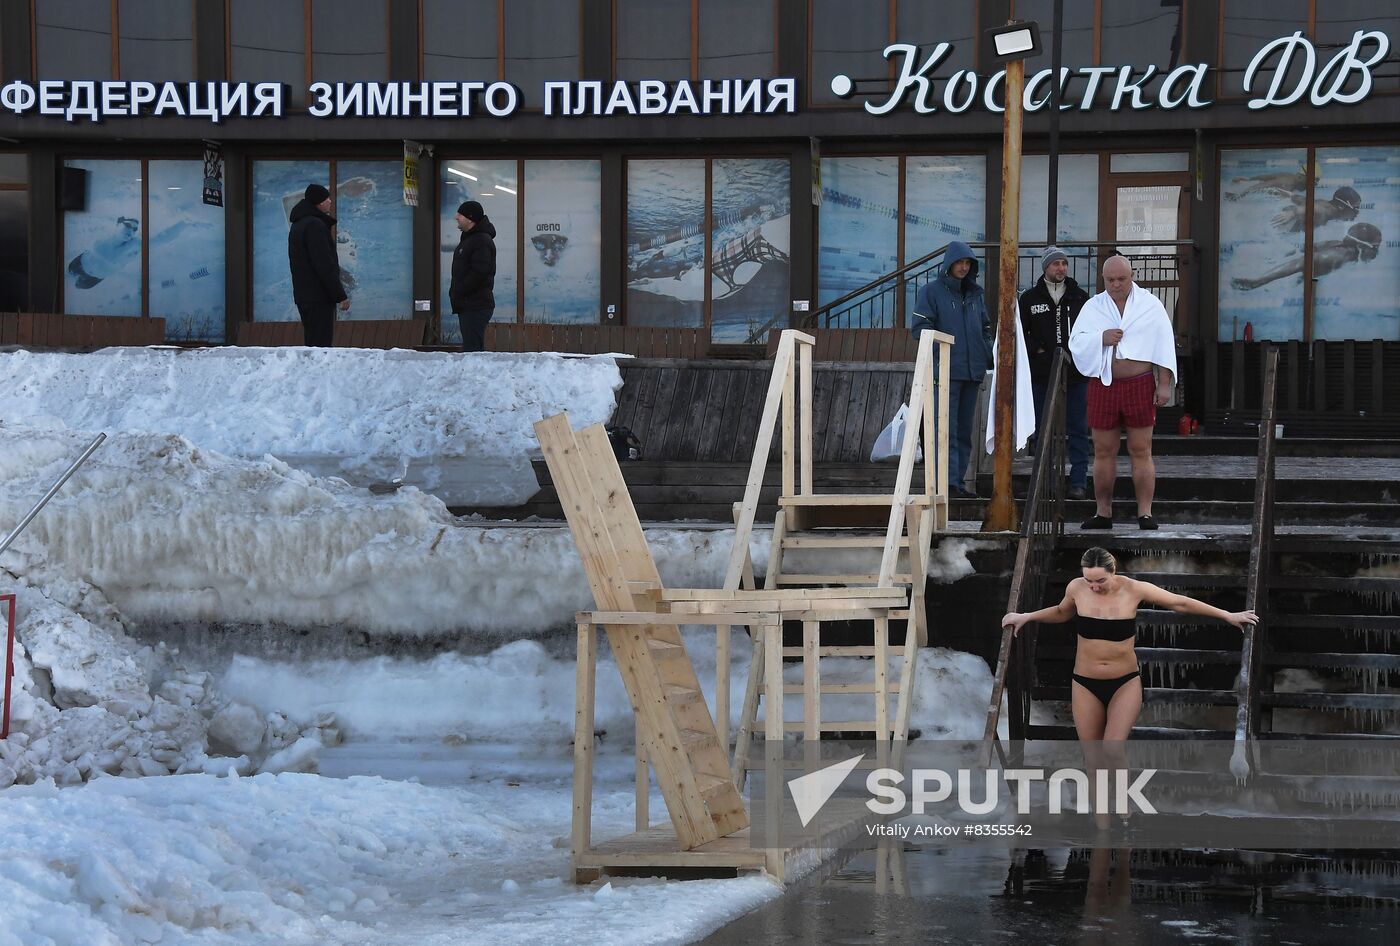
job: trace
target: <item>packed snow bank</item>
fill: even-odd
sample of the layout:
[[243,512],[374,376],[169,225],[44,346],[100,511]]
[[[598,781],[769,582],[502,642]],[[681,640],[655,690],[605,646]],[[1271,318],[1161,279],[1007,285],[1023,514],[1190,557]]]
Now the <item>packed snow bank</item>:
[[[540,633],[572,622],[574,612],[593,603],[572,538],[564,527],[510,528],[475,526],[451,516],[440,500],[410,488],[382,497],[333,478],[316,478],[273,459],[255,461],[220,456],[176,435],[118,434],[102,445],[4,556],[0,563],[39,582],[66,576],[96,584],[129,621],[213,621],[310,626],[336,625],[377,634],[477,634],[501,638]],[[87,433],[0,426],[0,521],[17,521],[87,443]],[[656,528],[647,535],[664,580],[671,585],[717,587],[722,583],[732,532]],[[752,545],[755,562],[766,561],[768,533],[758,532]]]
[[[780,894],[776,885],[759,877],[677,883],[613,879],[609,884],[578,888],[566,880],[571,796],[566,784],[515,784],[494,780],[446,789],[365,777],[341,780],[286,774],[239,779],[192,776],[146,780],[105,780],[62,792],[45,785],[6,790],[0,810],[0,837],[7,839],[0,863],[0,946],[30,946],[37,943],[112,944],[166,943],[414,946],[564,943],[655,944],[693,942],[732,918]],[[599,790],[595,827],[606,836],[630,830],[630,787],[603,785]]]
[[268,454],[315,473],[337,473],[362,484],[395,475],[406,465],[408,482],[436,493],[454,505],[511,505],[525,502],[537,488],[527,455],[536,446],[532,425],[541,418],[567,409],[575,427],[609,420],[622,377],[612,356],[577,357],[552,354],[459,353],[333,349],[233,347],[187,351],[121,348],[80,355],[27,352],[0,353],[0,374],[16,381],[0,389],[0,414],[7,422],[44,428],[178,434],[203,449],[235,457],[260,458]]

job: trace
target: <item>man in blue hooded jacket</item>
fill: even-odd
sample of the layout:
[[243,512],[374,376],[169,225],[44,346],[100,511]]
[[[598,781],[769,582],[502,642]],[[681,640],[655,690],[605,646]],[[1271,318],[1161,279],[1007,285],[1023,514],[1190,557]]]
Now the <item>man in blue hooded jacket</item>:
[[931,328],[953,337],[949,379],[940,379],[949,384],[950,450],[949,482],[953,495],[966,498],[977,495],[962,486],[972,448],[974,421],[980,385],[993,364],[990,327],[983,289],[976,281],[980,266],[971,249],[964,243],[955,241],[949,245],[944,257],[946,265],[939,277],[926,283],[917,293],[912,330],[916,339],[923,330]]

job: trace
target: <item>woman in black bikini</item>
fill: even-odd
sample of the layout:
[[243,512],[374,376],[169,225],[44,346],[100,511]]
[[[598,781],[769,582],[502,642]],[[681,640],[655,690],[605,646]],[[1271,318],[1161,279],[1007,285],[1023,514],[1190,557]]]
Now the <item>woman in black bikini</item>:
[[1029,613],[1006,613],[1001,626],[1011,626],[1016,634],[1028,622],[1053,623],[1076,622],[1077,644],[1071,691],[1072,715],[1081,742],[1120,742],[1128,738],[1142,706],[1142,684],[1134,648],[1138,607],[1145,603],[1178,612],[1214,617],[1242,629],[1259,621],[1254,611],[1227,612],[1193,598],[1169,592],[1150,583],[1118,575],[1114,556],[1103,548],[1089,548],[1081,558],[1082,577],[1071,581],[1060,604]]

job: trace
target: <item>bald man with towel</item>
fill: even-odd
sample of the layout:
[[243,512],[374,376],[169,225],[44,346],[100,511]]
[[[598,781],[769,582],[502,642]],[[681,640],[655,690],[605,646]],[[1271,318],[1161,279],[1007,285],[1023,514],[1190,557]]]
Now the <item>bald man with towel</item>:
[[1102,271],[1106,289],[1086,302],[1072,330],[1069,346],[1076,368],[1088,378],[1087,415],[1094,442],[1094,489],[1097,506],[1096,514],[1080,526],[1084,529],[1111,529],[1113,496],[1120,431],[1126,429],[1140,530],[1158,529],[1151,512],[1156,479],[1151,450],[1157,407],[1169,404],[1177,372],[1174,337],[1170,318],[1158,297],[1134,283],[1131,261],[1120,255],[1106,259]]

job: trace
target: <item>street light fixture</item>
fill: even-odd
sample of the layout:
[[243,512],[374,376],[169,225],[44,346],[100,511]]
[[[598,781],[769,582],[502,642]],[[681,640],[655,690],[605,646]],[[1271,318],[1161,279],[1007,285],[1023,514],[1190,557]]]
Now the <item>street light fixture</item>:
[[987,30],[992,62],[1005,63],[1005,90],[1000,254],[999,265],[996,387],[992,397],[995,427],[993,492],[982,524],[983,531],[1010,531],[1018,528],[1011,474],[1014,435],[1016,334],[1015,330],[1018,263],[1024,79],[1024,59],[1041,53],[1039,25],[1032,21],[1012,21],[1001,27]]

